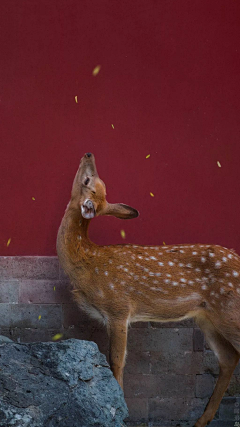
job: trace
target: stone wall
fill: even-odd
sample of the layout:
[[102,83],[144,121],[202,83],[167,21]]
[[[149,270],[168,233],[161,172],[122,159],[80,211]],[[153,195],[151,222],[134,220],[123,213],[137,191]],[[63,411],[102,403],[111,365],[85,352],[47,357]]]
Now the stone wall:
[[[192,426],[197,417],[201,415],[216,382],[218,367],[215,357],[204,342],[202,333],[190,319],[184,322],[159,324],[155,323],[134,323],[129,331],[127,364],[125,368],[124,391],[130,414],[128,425],[171,426]],[[101,352],[108,354],[108,340],[106,331],[80,311],[73,302],[68,282],[60,268],[57,257],[0,257],[0,334],[5,335],[18,342],[49,341],[57,334],[61,333],[65,339],[72,338],[91,340],[97,343]],[[240,368],[237,367],[229,388],[211,425],[217,427],[239,427],[240,413],[240,375]]]

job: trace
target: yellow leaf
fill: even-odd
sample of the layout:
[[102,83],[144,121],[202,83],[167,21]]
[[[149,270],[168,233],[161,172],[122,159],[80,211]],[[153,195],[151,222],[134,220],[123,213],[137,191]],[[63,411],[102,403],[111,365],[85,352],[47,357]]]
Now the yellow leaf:
[[52,337],[53,342],[54,341],[56,341],[62,338],[63,336],[63,334],[59,333],[57,334]]
[[126,234],[124,230],[121,230],[121,236],[124,240],[126,238]]
[[221,165],[219,161],[217,161],[218,168],[219,167],[221,167]]
[[111,125],[114,130],[114,125],[112,123]]
[[166,244],[163,240],[163,245],[167,245]]
[[146,157],[147,160],[150,156],[150,155],[149,153]]
[[41,315],[39,315],[38,318],[38,320],[41,320]]
[[35,201],[35,197],[32,197],[32,200]]
[[7,248],[9,246],[11,242],[11,238],[9,238],[7,242]]
[[53,289],[55,292],[56,288],[55,285]]
[[75,102],[78,103],[78,98],[79,97],[75,96]]
[[151,197],[154,197],[154,195],[151,191],[150,193]]
[[98,65],[93,69],[92,74],[94,76],[96,76],[99,72],[101,68],[101,65]]

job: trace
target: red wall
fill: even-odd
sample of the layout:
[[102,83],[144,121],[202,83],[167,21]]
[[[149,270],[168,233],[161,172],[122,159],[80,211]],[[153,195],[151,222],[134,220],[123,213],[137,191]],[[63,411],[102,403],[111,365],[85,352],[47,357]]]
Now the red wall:
[[[126,242],[150,244],[200,242],[220,244],[240,250],[240,124],[239,115],[240,83],[240,3],[234,0],[137,0],[50,0],[1,0],[0,104],[2,145],[0,165],[1,181],[1,229],[0,248],[2,255],[53,255],[58,226],[70,196],[71,185],[81,157],[87,150],[95,153],[99,174],[107,184],[108,201],[127,203],[138,209],[141,215],[138,219],[124,222],[113,218],[98,218],[92,222],[91,237],[97,243],[122,243],[120,229],[126,230]],[[98,65],[102,65],[99,74],[94,77],[91,72]]]

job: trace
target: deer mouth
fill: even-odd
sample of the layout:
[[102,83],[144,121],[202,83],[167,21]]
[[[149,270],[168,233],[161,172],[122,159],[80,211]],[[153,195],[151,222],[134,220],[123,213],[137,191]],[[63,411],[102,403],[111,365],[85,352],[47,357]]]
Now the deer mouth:
[[85,200],[85,201],[81,206],[81,211],[82,215],[85,219],[89,219],[93,218],[96,214],[96,210],[95,210],[93,202],[90,200]]

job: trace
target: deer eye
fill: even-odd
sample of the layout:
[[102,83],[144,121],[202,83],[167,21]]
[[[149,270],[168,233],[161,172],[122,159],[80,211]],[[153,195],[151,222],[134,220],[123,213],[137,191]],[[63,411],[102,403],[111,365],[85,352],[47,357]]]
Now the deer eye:
[[88,185],[89,181],[90,183],[90,179],[91,178],[87,177],[84,182],[84,185]]

